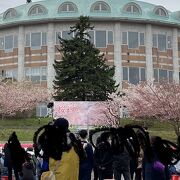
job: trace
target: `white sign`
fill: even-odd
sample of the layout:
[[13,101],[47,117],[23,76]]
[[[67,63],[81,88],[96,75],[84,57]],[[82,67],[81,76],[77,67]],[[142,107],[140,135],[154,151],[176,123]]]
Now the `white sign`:
[[105,109],[104,105],[103,107],[103,102],[83,101],[56,101],[54,102],[53,113],[53,117],[54,119],[61,118],[59,117],[65,118],[73,125],[91,125],[98,124],[97,121],[100,121],[106,118],[104,113]]

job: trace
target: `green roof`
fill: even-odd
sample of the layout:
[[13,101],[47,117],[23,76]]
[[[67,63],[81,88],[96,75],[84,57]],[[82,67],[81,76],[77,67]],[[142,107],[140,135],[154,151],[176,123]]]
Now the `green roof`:
[[[4,13],[0,14],[0,27],[9,26],[28,23],[33,22],[37,22],[42,21],[40,22],[53,21],[62,21],[66,20],[77,19],[80,15],[84,15],[88,16],[93,19],[106,21],[110,20],[135,21],[147,23],[165,24],[169,25],[180,26],[180,11],[175,12],[171,12],[165,9],[164,7],[140,1],[124,0],[106,0],[102,1],[92,0],[83,0],[85,1],[75,0],[66,1],[62,0],[45,0],[43,1],[33,2],[9,9],[7,9]],[[58,12],[58,8],[64,3],[72,3],[76,8],[74,12]],[[101,11],[92,10],[94,4],[99,3],[105,4],[109,7],[108,11],[104,11],[103,7],[101,7]],[[42,7],[44,14],[29,15],[29,11],[34,7],[38,7]],[[126,9],[124,8],[132,5],[137,7],[139,13],[133,12],[135,13],[127,12],[132,8]],[[155,12],[157,9],[161,9],[160,12],[165,13],[162,15],[156,15]]]

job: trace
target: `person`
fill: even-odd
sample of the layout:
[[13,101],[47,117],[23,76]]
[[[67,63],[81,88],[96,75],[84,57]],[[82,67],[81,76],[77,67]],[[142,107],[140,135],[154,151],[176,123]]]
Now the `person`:
[[[97,168],[98,170],[97,165],[98,164],[94,163],[93,172],[94,176],[94,180],[98,180],[98,173]],[[100,136],[98,136],[96,140],[96,145],[95,143],[96,146],[96,148],[101,141]]]
[[168,151],[166,149],[162,142],[162,139],[158,136],[154,136],[152,137],[151,138],[151,146],[145,148],[143,162],[142,168],[143,170],[143,180],[169,180],[170,178],[168,167],[168,163],[170,162],[170,155]]
[[125,142],[127,139],[125,135],[128,131],[126,132],[123,128],[119,127],[116,132],[116,133],[112,135],[112,142],[113,160],[113,166],[114,178],[117,180],[121,180],[121,176],[123,175],[124,179],[127,180],[131,180],[130,167],[130,163],[131,157],[129,152],[125,145]]
[[112,167],[113,159],[111,147],[111,141],[109,132],[103,132],[100,136],[100,141],[97,145],[95,149],[94,154],[95,166],[97,167],[97,171],[99,180],[110,179],[114,178],[113,177],[113,169]]
[[32,161],[28,161],[30,162],[26,161],[28,162],[23,163],[22,168],[22,175],[21,175],[23,180],[36,180],[36,171]]
[[137,130],[139,131],[136,132],[140,147],[140,150],[138,158],[138,163],[137,168],[135,172],[135,180],[142,180],[142,164],[144,153],[145,148],[147,143],[146,140],[145,136],[144,135],[141,131]]
[[87,130],[85,130],[83,129],[78,132],[79,137],[82,144],[83,148],[85,152],[86,157],[80,161],[79,179],[80,180],[91,180],[91,175],[93,167],[94,162],[93,149],[91,144],[87,141],[87,137],[88,135]]
[[130,167],[130,161],[131,159],[127,150],[124,146],[123,149],[123,151],[113,155],[113,164],[114,178],[117,180],[121,180],[121,175],[123,175],[124,179],[127,180],[131,180]]
[[20,178],[19,174],[20,175],[22,171],[22,165],[24,162],[29,160],[28,156],[25,150],[22,148],[20,143],[17,137],[16,132],[13,132],[10,136],[7,143],[5,144],[4,149],[5,156],[4,163],[5,166],[8,167],[8,179],[11,180],[12,180],[12,168],[14,171],[14,173],[16,180],[19,180]]
[[[45,126],[45,132],[39,136],[40,141],[37,140],[33,142],[37,142],[41,144],[34,146],[35,147],[41,147],[45,157],[48,158],[49,170],[53,172],[55,174],[55,178],[57,179],[64,180],[78,180],[79,174],[79,161],[81,157],[81,148],[77,140],[74,135],[69,130],[69,123],[66,119],[62,118],[59,118],[54,120],[54,122],[49,124]],[[37,132],[36,134],[35,132],[36,136],[37,138]]]

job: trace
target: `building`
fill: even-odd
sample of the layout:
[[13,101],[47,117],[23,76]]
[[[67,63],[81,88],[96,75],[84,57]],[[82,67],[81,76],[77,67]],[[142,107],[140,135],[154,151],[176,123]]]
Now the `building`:
[[180,69],[180,11],[176,12],[171,12],[163,7],[139,1],[125,0],[105,0],[101,1],[93,0],[85,0],[80,2],[79,0],[42,0],[44,1],[26,3],[20,6],[8,9],[0,15],[0,72],[1,76],[19,80],[29,79],[34,83],[52,88],[52,82],[54,78],[54,71],[53,66],[54,60],[61,60],[61,53],[55,48],[59,46],[58,35],[64,38],[72,38],[68,33],[71,25],[74,25],[80,15],[85,15],[90,17],[94,30],[89,32],[91,36],[91,40],[97,48],[99,48],[105,55],[108,64],[116,66],[115,77],[116,81],[124,88],[125,82],[136,84],[142,81],[155,79],[157,82],[162,78],[179,83]]

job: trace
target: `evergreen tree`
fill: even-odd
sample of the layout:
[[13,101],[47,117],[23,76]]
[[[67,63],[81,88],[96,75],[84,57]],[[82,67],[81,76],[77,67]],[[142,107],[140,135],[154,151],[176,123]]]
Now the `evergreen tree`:
[[94,29],[90,25],[89,17],[81,16],[79,20],[76,25],[70,28],[70,34],[74,32],[75,36],[70,39],[63,39],[59,37],[61,49],[58,50],[62,53],[62,61],[55,61],[54,66],[56,74],[54,82],[55,95],[54,96],[55,100],[60,101],[60,100],[71,101],[102,101],[107,100],[110,94],[116,91],[115,82],[113,78],[114,74],[114,67],[109,67],[111,66],[106,65],[104,55],[100,55],[100,51],[96,48],[94,46],[90,41],[90,36],[87,31]]

